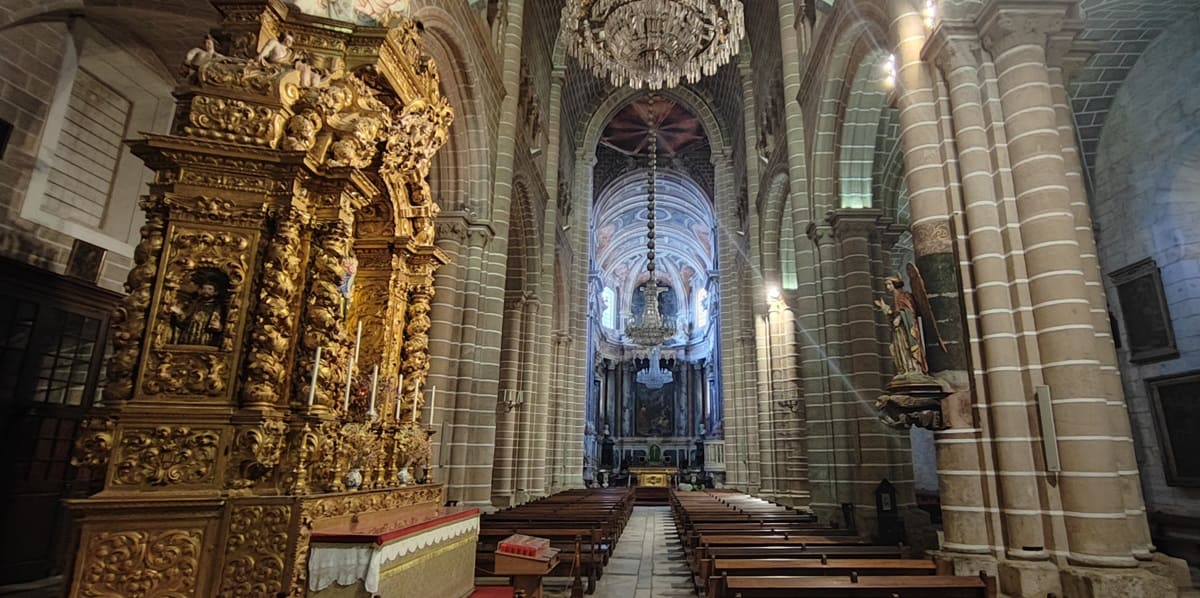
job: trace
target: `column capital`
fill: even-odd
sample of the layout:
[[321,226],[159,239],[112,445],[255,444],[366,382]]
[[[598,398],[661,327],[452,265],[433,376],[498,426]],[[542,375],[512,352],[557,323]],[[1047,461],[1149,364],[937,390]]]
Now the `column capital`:
[[1069,33],[1072,39],[1082,24],[1079,0],[991,0],[980,13],[976,22],[983,46],[996,55],[1020,46],[1030,45],[1045,48],[1051,36],[1061,33]]
[[977,29],[970,22],[942,20],[931,33],[922,52],[922,59],[935,65],[948,76],[952,72],[961,68],[976,68],[982,63],[982,46]]
[[815,222],[810,222],[806,228],[806,236],[814,243],[819,243],[822,239],[830,236],[831,232],[829,225],[820,225]]
[[830,223],[834,237],[839,241],[854,237],[869,237],[878,230],[883,213],[881,209],[869,208],[858,208],[854,209],[844,209],[832,210],[827,213],[826,219]]

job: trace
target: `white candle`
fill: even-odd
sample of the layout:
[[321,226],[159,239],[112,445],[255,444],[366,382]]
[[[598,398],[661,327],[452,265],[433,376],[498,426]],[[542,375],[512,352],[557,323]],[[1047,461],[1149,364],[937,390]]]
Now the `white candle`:
[[350,398],[353,375],[354,370],[357,364],[361,342],[362,326],[364,326],[360,320],[357,327],[357,330],[353,356],[347,368],[347,377],[343,403],[343,410],[348,412],[350,403]]
[[419,388],[414,388],[413,402],[412,413],[412,423],[417,423],[417,415],[419,392]]
[[359,358],[359,351],[361,344],[361,338],[363,326],[363,323],[360,321],[357,326],[357,330],[355,343],[354,360],[355,364]]
[[316,349],[309,394],[308,399],[308,406],[310,407],[314,406],[316,388],[318,380],[319,371],[322,349],[319,345]]
[[368,414],[373,418],[375,414],[376,396],[378,380],[378,363],[373,367],[372,374],[372,380],[371,393]]
[[347,367],[347,375],[344,393],[343,408],[344,411],[348,411],[349,407],[353,372],[355,364],[353,360],[351,360]]
[[431,391],[430,412],[430,427],[433,428],[433,420],[434,410],[436,403],[436,386],[433,386]]

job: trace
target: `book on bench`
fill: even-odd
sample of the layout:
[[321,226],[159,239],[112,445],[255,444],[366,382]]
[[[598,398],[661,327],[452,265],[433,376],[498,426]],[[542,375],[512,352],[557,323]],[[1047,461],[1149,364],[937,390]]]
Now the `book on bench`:
[[496,552],[508,554],[548,560],[550,548],[550,540],[546,538],[533,537],[522,534],[513,534],[498,543]]

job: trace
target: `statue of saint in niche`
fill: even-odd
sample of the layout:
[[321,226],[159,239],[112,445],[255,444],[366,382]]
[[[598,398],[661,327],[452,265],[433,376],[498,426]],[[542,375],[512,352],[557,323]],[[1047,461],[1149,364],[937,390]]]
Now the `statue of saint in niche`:
[[891,351],[897,379],[924,378],[929,374],[929,368],[924,339],[923,327],[930,326],[938,345],[945,350],[920,272],[913,264],[908,264],[908,272],[914,292],[906,291],[904,281],[898,274],[885,279],[885,289],[892,294],[893,304],[889,306],[882,298],[874,302],[889,319],[892,328]]
[[222,335],[225,325],[226,303],[229,286],[228,276],[216,269],[202,269],[195,272],[191,277],[196,290],[181,301],[177,301],[168,308],[171,324],[170,344],[220,347],[222,343]]

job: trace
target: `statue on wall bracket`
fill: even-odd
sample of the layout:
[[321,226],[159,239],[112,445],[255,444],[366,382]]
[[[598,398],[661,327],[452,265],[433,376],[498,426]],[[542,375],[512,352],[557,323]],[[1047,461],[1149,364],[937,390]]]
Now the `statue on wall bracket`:
[[927,325],[931,336],[942,350],[946,351],[946,345],[939,332],[921,273],[914,264],[910,263],[906,267],[912,291],[906,290],[903,278],[898,273],[885,279],[885,288],[892,293],[892,305],[880,298],[874,302],[888,319],[892,335],[890,347],[896,374],[887,385],[887,394],[881,395],[874,404],[878,415],[886,425],[898,428],[916,426],[933,430],[946,428],[941,411],[941,400],[953,392],[951,385],[930,375],[925,342]]

